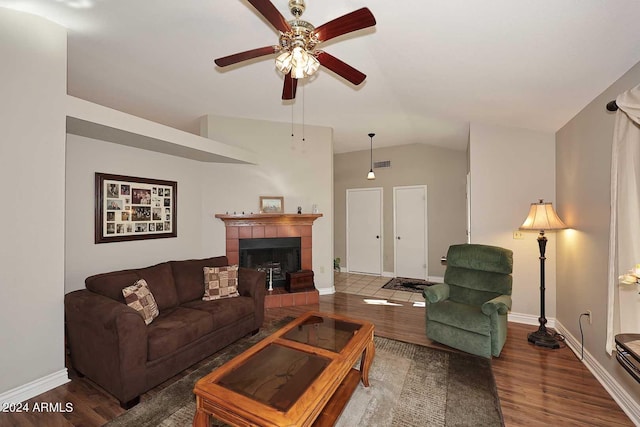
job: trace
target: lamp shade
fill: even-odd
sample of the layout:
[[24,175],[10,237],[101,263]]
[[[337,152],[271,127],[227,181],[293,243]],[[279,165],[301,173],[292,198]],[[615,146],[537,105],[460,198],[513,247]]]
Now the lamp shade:
[[553,207],[551,202],[544,202],[541,198],[538,203],[532,203],[527,217],[523,223],[519,228],[522,230],[538,230],[542,231],[547,230],[559,230],[568,228],[558,216]]

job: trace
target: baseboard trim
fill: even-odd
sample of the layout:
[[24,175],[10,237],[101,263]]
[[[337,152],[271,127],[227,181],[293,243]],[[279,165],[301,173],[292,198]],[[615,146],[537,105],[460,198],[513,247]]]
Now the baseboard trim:
[[[520,313],[508,312],[508,321],[516,323],[531,325],[535,326],[539,326],[539,317],[534,315]],[[556,318],[547,318],[547,323],[546,325],[550,328],[555,328],[556,322]]]
[[[620,384],[589,352],[585,350],[582,362],[595,377],[616,402],[635,425],[640,425],[640,406],[635,401]],[[555,329],[565,337],[565,343],[574,353],[579,360],[581,356],[581,342],[576,338],[559,322]]]
[[442,276],[428,276],[428,278],[427,280],[432,282],[439,283],[443,283],[444,281],[444,277]]
[[327,288],[317,288],[319,295],[330,295],[335,293],[335,286],[332,285],[331,287]]
[[0,394],[0,404],[11,403],[17,403],[25,401],[69,382],[68,372],[66,368],[63,369],[8,391]]

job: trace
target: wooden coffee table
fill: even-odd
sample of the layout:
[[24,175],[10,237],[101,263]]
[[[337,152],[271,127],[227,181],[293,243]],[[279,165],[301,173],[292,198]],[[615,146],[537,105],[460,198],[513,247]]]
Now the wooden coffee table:
[[[361,379],[364,386],[369,386],[368,374],[375,352],[373,339],[374,327],[372,323],[337,315],[317,312],[309,312],[296,319],[198,381],[195,386],[196,412],[192,426],[209,426],[209,417],[212,416],[231,425],[242,426],[292,426],[333,425]],[[359,371],[352,367],[362,355]]]

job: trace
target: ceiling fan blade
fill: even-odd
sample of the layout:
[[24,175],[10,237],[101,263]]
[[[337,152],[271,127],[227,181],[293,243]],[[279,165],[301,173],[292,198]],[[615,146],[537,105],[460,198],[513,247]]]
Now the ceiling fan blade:
[[316,28],[314,33],[318,39],[323,42],[336,37],[358,30],[373,26],[376,24],[375,18],[369,9],[365,7],[330,21]]
[[224,57],[216,59],[215,62],[219,67],[223,67],[231,65],[247,60],[274,53],[278,50],[276,46],[266,46],[259,48],[250,50],[238,53]]
[[298,80],[293,78],[290,73],[285,75],[282,96],[282,100],[290,100],[295,99],[297,84]]
[[354,68],[337,58],[323,51],[317,55],[318,61],[325,67],[349,81],[355,85],[361,84],[366,79],[366,75]]
[[290,31],[291,27],[287,21],[283,16],[269,0],[248,0],[250,4],[252,4],[256,10],[262,14],[276,29],[284,33]]

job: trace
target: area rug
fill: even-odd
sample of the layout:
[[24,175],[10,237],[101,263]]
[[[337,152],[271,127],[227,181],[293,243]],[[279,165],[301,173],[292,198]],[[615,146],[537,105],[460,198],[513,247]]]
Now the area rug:
[[420,293],[427,287],[431,286],[436,283],[418,279],[413,279],[396,277],[388,281],[381,289],[387,289],[405,291],[411,292]]
[[[336,425],[342,427],[371,426],[500,426],[504,425],[490,360],[463,354],[443,351],[375,336],[376,353],[370,372],[370,388],[359,384]],[[190,426],[195,410],[195,399],[192,392],[195,382],[212,370],[265,336],[244,339],[228,348],[197,370],[181,379],[107,424],[110,427],[126,426],[149,427],[153,426],[176,427]]]

